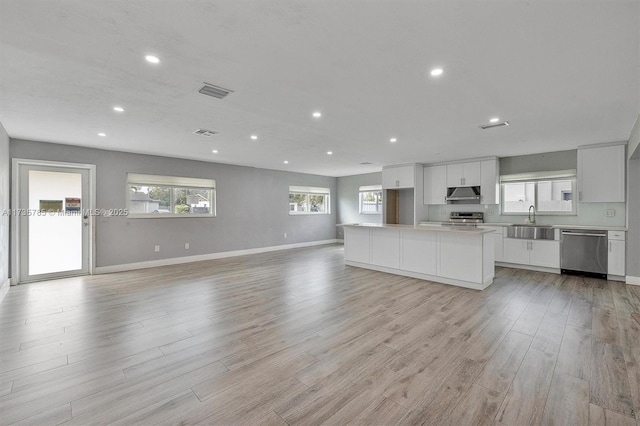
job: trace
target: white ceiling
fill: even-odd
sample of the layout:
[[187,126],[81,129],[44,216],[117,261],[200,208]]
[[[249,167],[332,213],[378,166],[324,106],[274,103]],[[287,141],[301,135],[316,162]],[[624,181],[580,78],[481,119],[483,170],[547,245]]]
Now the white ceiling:
[[[260,0],[68,1],[0,0],[0,120],[11,137],[334,176],[378,171],[385,165],[415,162],[434,162],[493,155],[504,156],[563,150],[596,143],[626,140],[640,111],[640,1],[572,1],[456,1],[348,0],[304,1]],[[197,93],[204,81],[235,91],[222,101]],[[511,126],[482,131],[477,127],[495,116],[510,121]],[[214,129],[220,133],[209,138],[192,134],[198,128]],[[437,65],[445,68],[441,78],[432,78],[428,72]],[[162,61],[154,66],[143,60],[151,52]],[[321,120],[311,118],[313,110],[323,111]],[[111,109],[117,104],[126,108],[120,115]]]

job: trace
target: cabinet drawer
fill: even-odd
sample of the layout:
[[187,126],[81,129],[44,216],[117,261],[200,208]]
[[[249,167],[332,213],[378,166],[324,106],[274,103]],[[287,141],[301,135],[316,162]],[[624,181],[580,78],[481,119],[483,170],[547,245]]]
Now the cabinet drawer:
[[608,231],[608,239],[613,240],[625,240],[626,238],[626,232],[622,231]]

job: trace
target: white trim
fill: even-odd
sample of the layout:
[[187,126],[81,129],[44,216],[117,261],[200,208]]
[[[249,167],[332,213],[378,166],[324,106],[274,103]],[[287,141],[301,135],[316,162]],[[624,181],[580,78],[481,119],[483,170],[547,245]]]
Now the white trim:
[[630,276],[626,276],[626,284],[633,285],[640,285],[640,277]]
[[337,238],[336,243],[340,244],[344,244],[344,239],[338,239]]
[[215,189],[216,182],[215,179],[205,178],[196,178],[160,175],[153,175],[128,172],[127,175],[127,185],[154,186],[174,186],[194,188]]
[[452,285],[477,290],[483,290],[493,283],[494,274],[485,277],[483,284],[470,282],[461,280],[419,273],[371,264],[349,261],[345,261],[345,265],[378,271],[387,273],[415,278],[433,282]]
[[8,293],[11,281],[11,279],[7,279],[5,282],[0,285],[0,304],[4,298]]
[[135,270],[164,266],[204,261],[232,257],[276,251],[315,246],[322,245],[333,244],[339,241],[335,239],[325,240],[266,247],[231,251],[181,257],[139,262],[126,264],[98,267],[95,268],[95,274],[103,274]]

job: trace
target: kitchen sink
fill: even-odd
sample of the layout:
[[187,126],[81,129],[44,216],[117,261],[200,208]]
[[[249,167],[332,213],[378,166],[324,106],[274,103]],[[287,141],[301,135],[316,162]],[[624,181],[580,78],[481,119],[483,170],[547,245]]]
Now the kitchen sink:
[[555,230],[550,226],[524,225],[512,225],[507,228],[507,238],[527,239],[536,240],[554,240]]

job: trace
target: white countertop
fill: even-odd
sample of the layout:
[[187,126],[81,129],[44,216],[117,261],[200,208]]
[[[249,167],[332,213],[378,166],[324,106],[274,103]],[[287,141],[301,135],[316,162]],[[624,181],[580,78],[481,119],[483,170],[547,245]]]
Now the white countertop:
[[397,229],[414,230],[424,232],[464,233],[467,234],[481,234],[494,232],[494,230],[479,227],[469,226],[441,226],[441,224],[423,224],[418,226],[408,225],[381,224],[373,223],[364,223],[360,224],[356,223],[349,223],[347,224],[340,224],[336,226],[380,228]]
[[[596,230],[616,231],[620,231],[627,232],[627,227],[615,226],[593,225],[582,225],[560,224],[551,225],[545,224],[534,224],[540,226],[550,226],[555,229],[573,229]],[[508,223],[494,223],[487,222],[478,224],[479,227],[486,226],[505,226],[518,225],[520,224]],[[441,226],[443,222],[420,222],[420,226]]]

